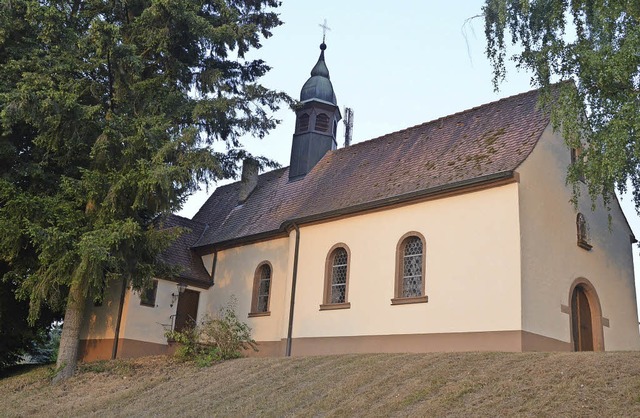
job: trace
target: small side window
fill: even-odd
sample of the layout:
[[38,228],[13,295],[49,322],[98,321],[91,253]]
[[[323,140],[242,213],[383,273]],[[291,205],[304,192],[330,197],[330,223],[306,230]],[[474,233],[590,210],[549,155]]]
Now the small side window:
[[592,250],[592,245],[588,242],[590,241],[589,236],[589,230],[588,225],[583,214],[578,212],[576,219],[577,237],[577,245],[582,248],[588,250]]
[[152,287],[142,290],[140,294],[140,305],[145,306],[151,307],[155,307],[157,290],[158,282],[157,280],[153,280]]
[[[583,157],[581,157],[582,152],[582,148],[571,148],[570,151],[571,165],[574,165],[580,161]],[[584,173],[580,172],[579,175],[579,180],[584,183],[585,181]],[[581,169],[581,166],[577,168]]]
[[94,297],[93,302],[94,307],[99,307],[103,306],[103,302],[105,297],[107,284],[106,285],[106,281],[103,277],[101,284],[101,286],[97,293],[99,294]]
[[269,308],[272,273],[272,269],[270,263],[266,261],[260,264],[256,270],[254,275],[253,292],[251,310],[248,317],[259,316],[266,316],[270,314]]

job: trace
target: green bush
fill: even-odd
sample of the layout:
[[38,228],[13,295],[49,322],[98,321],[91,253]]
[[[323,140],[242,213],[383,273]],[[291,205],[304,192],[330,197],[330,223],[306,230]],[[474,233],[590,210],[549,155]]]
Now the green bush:
[[168,331],[165,335],[169,341],[173,341],[180,344],[174,356],[182,361],[193,361],[199,366],[204,367],[219,361],[241,357],[243,350],[251,349],[258,351],[256,342],[251,337],[251,328],[239,319],[235,311],[235,299],[222,308],[217,315],[204,317],[200,323],[181,331]]

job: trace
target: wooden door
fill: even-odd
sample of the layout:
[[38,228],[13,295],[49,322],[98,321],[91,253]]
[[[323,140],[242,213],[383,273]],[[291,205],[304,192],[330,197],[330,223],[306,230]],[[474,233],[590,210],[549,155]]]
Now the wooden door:
[[182,293],[179,296],[174,328],[175,331],[181,331],[196,324],[199,299],[199,292],[187,289]]
[[594,346],[591,309],[588,298],[584,289],[580,286],[575,287],[572,297],[572,327],[574,346],[574,351],[594,351]]

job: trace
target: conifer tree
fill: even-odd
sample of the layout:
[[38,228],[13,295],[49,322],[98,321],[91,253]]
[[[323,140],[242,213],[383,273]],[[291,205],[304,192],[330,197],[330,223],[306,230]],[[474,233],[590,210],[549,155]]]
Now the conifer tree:
[[[4,0],[0,4],[0,231],[0,257],[10,268],[3,278],[20,284],[19,293],[30,300],[30,319],[36,320],[41,304],[63,307],[65,313],[56,380],[70,376],[76,365],[79,333],[87,300],[100,299],[104,287],[118,281],[140,289],[165,270],[156,255],[169,244],[174,235],[153,226],[158,215],[177,210],[200,184],[232,176],[243,151],[239,149],[241,135],[250,134],[261,138],[278,123],[269,114],[290,100],[286,95],[264,88],[257,80],[270,69],[262,60],[246,60],[245,54],[271,35],[271,30],[281,23],[275,11],[280,2],[275,0]],[[212,146],[216,140],[226,143],[226,152],[214,152]]]

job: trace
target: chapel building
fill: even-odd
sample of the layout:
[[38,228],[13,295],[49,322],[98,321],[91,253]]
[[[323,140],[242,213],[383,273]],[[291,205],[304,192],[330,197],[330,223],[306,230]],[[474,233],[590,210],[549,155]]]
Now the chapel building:
[[539,90],[527,92],[347,147],[337,148],[336,131],[341,115],[324,56],[326,45],[322,42],[320,56],[300,94],[289,166],[260,174],[256,161],[245,160],[240,181],[217,188],[192,219],[171,215],[164,220],[163,227],[184,227],[188,229],[163,255],[164,260],[183,269],[173,280],[159,279],[143,294],[116,286],[110,287],[101,306],[90,305],[81,338],[81,356],[86,360],[158,354],[170,351],[164,331],[183,328],[235,300],[237,314],[249,324],[263,356],[387,352],[480,351],[591,351],[640,349],[632,251],[635,239],[615,196],[608,210],[598,201],[594,211],[585,190],[573,206],[571,187],[566,184],[566,171],[577,155],[551,126],[549,112],[539,106]]

